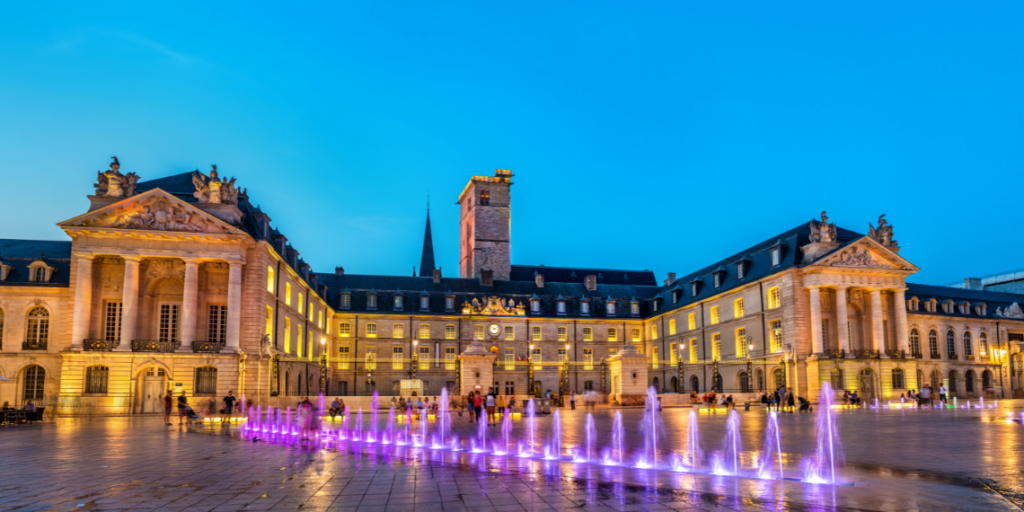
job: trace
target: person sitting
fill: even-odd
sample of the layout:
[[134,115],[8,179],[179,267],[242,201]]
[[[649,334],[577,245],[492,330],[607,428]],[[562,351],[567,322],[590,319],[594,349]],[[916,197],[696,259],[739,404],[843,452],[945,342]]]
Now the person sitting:
[[404,412],[407,407],[407,403],[404,397],[401,397],[398,403],[398,410]]
[[799,408],[799,412],[811,412],[811,404],[806,398],[802,397],[797,397],[800,405]]
[[330,407],[329,411],[332,421],[336,416],[342,412],[341,404],[337,396],[333,401]]
[[860,405],[860,400],[858,396],[856,391],[853,391],[850,395],[849,399],[849,403],[855,406]]
[[33,412],[37,409],[36,408],[35,404],[30,400],[28,400],[24,406],[24,410],[27,412]]
[[728,395],[724,402],[727,408],[734,408],[734,404],[733,397],[730,393],[730,395]]
[[2,409],[0,409],[1,410],[8,410],[12,409],[10,406],[8,401],[4,401],[2,405]]

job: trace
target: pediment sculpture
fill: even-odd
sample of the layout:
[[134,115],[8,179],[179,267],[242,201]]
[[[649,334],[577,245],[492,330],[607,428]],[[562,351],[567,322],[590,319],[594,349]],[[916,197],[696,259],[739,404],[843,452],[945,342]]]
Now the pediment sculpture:
[[471,303],[466,301],[463,306],[463,314],[472,314],[502,316],[525,316],[526,309],[522,302],[517,305],[513,299],[508,299],[492,296],[483,301],[474,298]]
[[197,190],[192,194],[201,202],[216,204],[228,204],[237,205],[238,201],[238,191],[235,185],[235,177],[222,181],[219,177],[216,165],[212,165],[212,169],[208,176],[197,170],[192,173],[192,180]]
[[117,156],[111,157],[113,161],[110,165],[110,170],[106,171],[98,171],[97,182],[94,186],[96,190],[96,196],[105,197],[130,197],[136,195],[136,187],[139,177],[136,173],[132,172],[125,174],[120,173],[119,169],[120,165]]
[[826,212],[822,210],[820,223],[814,220],[810,220],[810,241],[813,243],[833,243],[837,241],[836,223],[829,224]]
[[220,233],[226,232],[225,228],[205,219],[197,213],[176,204],[164,197],[156,197],[145,201],[132,203],[126,206],[85,221],[84,225],[88,227],[108,227],[134,229],[174,231],[209,232]]
[[1019,305],[1015,302],[1005,309],[1001,311],[998,307],[996,311],[996,316],[1001,316],[1007,318],[1024,319],[1024,312]]
[[838,257],[833,264],[837,266],[879,268],[895,268],[894,266],[878,260],[874,256],[868,249],[854,246],[844,250],[839,253]]
[[878,226],[877,230],[869,221],[869,236],[877,241],[883,246],[893,248],[898,247],[897,241],[893,239],[893,226],[888,223],[884,218],[886,214],[881,214],[878,220]]

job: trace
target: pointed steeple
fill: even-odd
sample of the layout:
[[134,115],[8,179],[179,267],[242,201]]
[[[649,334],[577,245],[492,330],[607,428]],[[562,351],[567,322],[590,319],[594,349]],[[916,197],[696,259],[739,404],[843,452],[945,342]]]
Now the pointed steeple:
[[429,211],[429,197],[428,200],[426,225],[421,260],[419,277],[433,277],[433,273],[435,266]]

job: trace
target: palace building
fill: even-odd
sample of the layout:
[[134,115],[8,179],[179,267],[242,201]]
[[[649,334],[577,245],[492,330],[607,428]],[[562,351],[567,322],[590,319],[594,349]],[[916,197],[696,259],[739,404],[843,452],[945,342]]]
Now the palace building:
[[945,385],[953,397],[1023,396],[1024,298],[1014,273],[945,287],[907,283],[918,268],[904,258],[884,217],[866,235],[830,224],[825,215],[681,277],[671,273],[659,283],[651,271],[511,264],[511,171],[472,177],[460,195],[460,275],[446,278],[435,264],[428,211],[419,272],[411,276],[314,272],[289,240],[234,182],[196,171],[142,182],[134,173],[122,174],[116,157],[109,171],[100,172],[86,212],[59,224],[70,241],[0,240],[0,378],[0,401],[20,405],[29,399],[59,415],[158,413],[165,390],[186,393],[194,404],[220,398],[230,390],[263,404],[286,405],[306,395],[438,395],[443,387],[460,394],[493,386],[500,393],[517,395],[595,391],[613,402],[631,403],[652,385],[669,401],[713,389],[735,396],[785,386],[814,401],[826,380],[837,390],[856,390],[862,398],[897,399],[909,389]]

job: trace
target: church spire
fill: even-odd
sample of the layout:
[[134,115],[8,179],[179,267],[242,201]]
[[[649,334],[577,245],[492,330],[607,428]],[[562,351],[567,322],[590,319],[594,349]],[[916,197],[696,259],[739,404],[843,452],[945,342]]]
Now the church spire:
[[420,277],[433,277],[433,273],[435,266],[429,211],[429,196],[428,199],[426,224],[420,268]]

